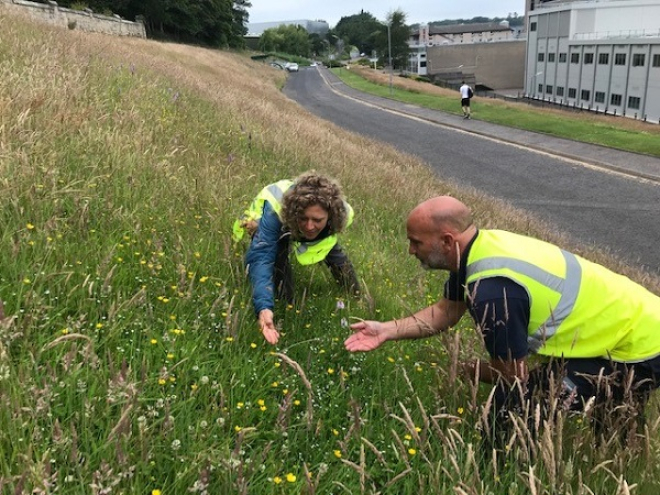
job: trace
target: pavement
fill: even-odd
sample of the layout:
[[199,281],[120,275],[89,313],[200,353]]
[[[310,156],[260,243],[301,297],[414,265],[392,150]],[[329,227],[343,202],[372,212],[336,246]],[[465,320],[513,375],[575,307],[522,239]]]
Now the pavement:
[[478,106],[473,110],[476,118],[464,120],[462,116],[425,108],[361,92],[347,86],[332,72],[323,68],[319,68],[321,75],[329,86],[336,92],[348,97],[402,114],[466,132],[529,148],[552,155],[573,160],[627,175],[660,183],[660,158],[639,153],[622,151],[606,147],[503,126],[478,120]]

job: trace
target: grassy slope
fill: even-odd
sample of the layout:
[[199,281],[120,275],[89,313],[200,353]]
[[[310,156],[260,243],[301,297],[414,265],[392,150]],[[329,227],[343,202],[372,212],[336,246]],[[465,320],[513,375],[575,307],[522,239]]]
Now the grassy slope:
[[[419,199],[448,192],[474,205],[479,224],[509,228],[568,243],[552,230],[494,200],[440,181],[417,160],[347,133],[304,112],[279,92],[284,74],[234,54],[190,47],[53,30],[0,11],[0,250],[0,433],[0,492],[123,493],[204,493],[272,493],[313,492],[454,493],[455,489],[528,494],[530,481],[510,465],[495,472],[477,450],[481,395],[456,378],[456,357],[470,355],[479,341],[470,333],[451,333],[441,339],[448,347],[403,342],[366,356],[352,356],[343,351],[344,320],[356,317],[390,318],[412,311],[437,297],[443,276],[423,273],[406,254],[403,218]],[[368,296],[338,308],[338,294],[321,268],[299,270],[300,305],[277,310],[285,337],[278,349],[265,345],[255,328],[242,268],[242,247],[229,243],[231,221],[264,183],[295,175],[311,167],[339,178],[359,216],[344,242],[366,285]],[[578,423],[563,425],[575,450],[563,455],[547,444],[535,475],[548,490],[577,493],[583,485],[599,493],[614,492],[619,474],[653,490],[654,471],[641,469],[625,452],[614,457],[590,449]],[[613,458],[612,476],[597,464]],[[560,456],[555,469],[547,469],[551,456]]]

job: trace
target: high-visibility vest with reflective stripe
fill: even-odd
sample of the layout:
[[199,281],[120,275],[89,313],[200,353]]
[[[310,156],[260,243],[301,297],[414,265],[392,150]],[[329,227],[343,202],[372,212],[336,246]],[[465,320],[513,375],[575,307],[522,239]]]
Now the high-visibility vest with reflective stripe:
[[[233,239],[237,241],[241,240],[246,232],[242,224],[247,221],[259,221],[263,213],[264,203],[267,201],[281,220],[282,200],[284,194],[293,184],[293,180],[281,180],[262,189],[241,218],[235,221],[233,227]],[[316,241],[293,241],[293,249],[299,264],[306,265],[317,263],[325,259],[328,254],[337,242],[337,235],[335,234]],[[344,202],[347,214],[346,228],[352,223],[354,215],[353,209],[348,203]]]
[[479,280],[491,277],[506,277],[518,283],[527,291],[530,301],[530,320],[528,330],[529,349],[541,355],[583,358],[600,357],[619,362],[641,362],[660,355],[660,298],[627,278],[546,242],[507,232],[494,230],[480,230],[469,252],[467,263],[467,284],[475,283],[473,290],[478,291]]

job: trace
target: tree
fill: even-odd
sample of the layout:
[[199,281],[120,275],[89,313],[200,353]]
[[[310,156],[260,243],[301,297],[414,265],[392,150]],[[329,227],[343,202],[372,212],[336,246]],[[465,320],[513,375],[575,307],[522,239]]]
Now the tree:
[[309,33],[302,26],[296,25],[281,25],[276,28],[268,29],[263,32],[260,38],[259,45],[260,49],[265,52],[283,52],[288,54],[309,57],[311,54],[311,46]]
[[370,55],[375,48],[375,37],[381,25],[381,24],[374,16],[367,12],[363,11],[359,14],[341,18],[333,31],[335,35],[344,40],[345,45],[355,45],[361,53],[365,53]]
[[410,51],[408,43],[410,36],[410,28],[405,24],[406,18],[406,14],[399,9],[389,13],[385,24],[381,24],[376,35],[376,41],[377,51],[382,64],[389,64],[389,53],[391,48],[392,64],[394,69],[404,70],[408,64],[409,51]]

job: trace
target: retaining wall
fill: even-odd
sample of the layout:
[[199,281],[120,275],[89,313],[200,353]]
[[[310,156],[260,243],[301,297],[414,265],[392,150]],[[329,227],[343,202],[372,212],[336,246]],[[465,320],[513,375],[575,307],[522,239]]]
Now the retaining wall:
[[146,38],[146,31],[143,23],[139,21],[135,22],[126,20],[117,15],[111,17],[95,13],[88,9],[84,11],[79,11],[61,7],[54,1],[50,1],[46,4],[33,2],[26,0],[0,0],[0,4],[23,12],[38,21],[70,29],[78,29],[84,31],[102,33],[120,36],[130,36]]

